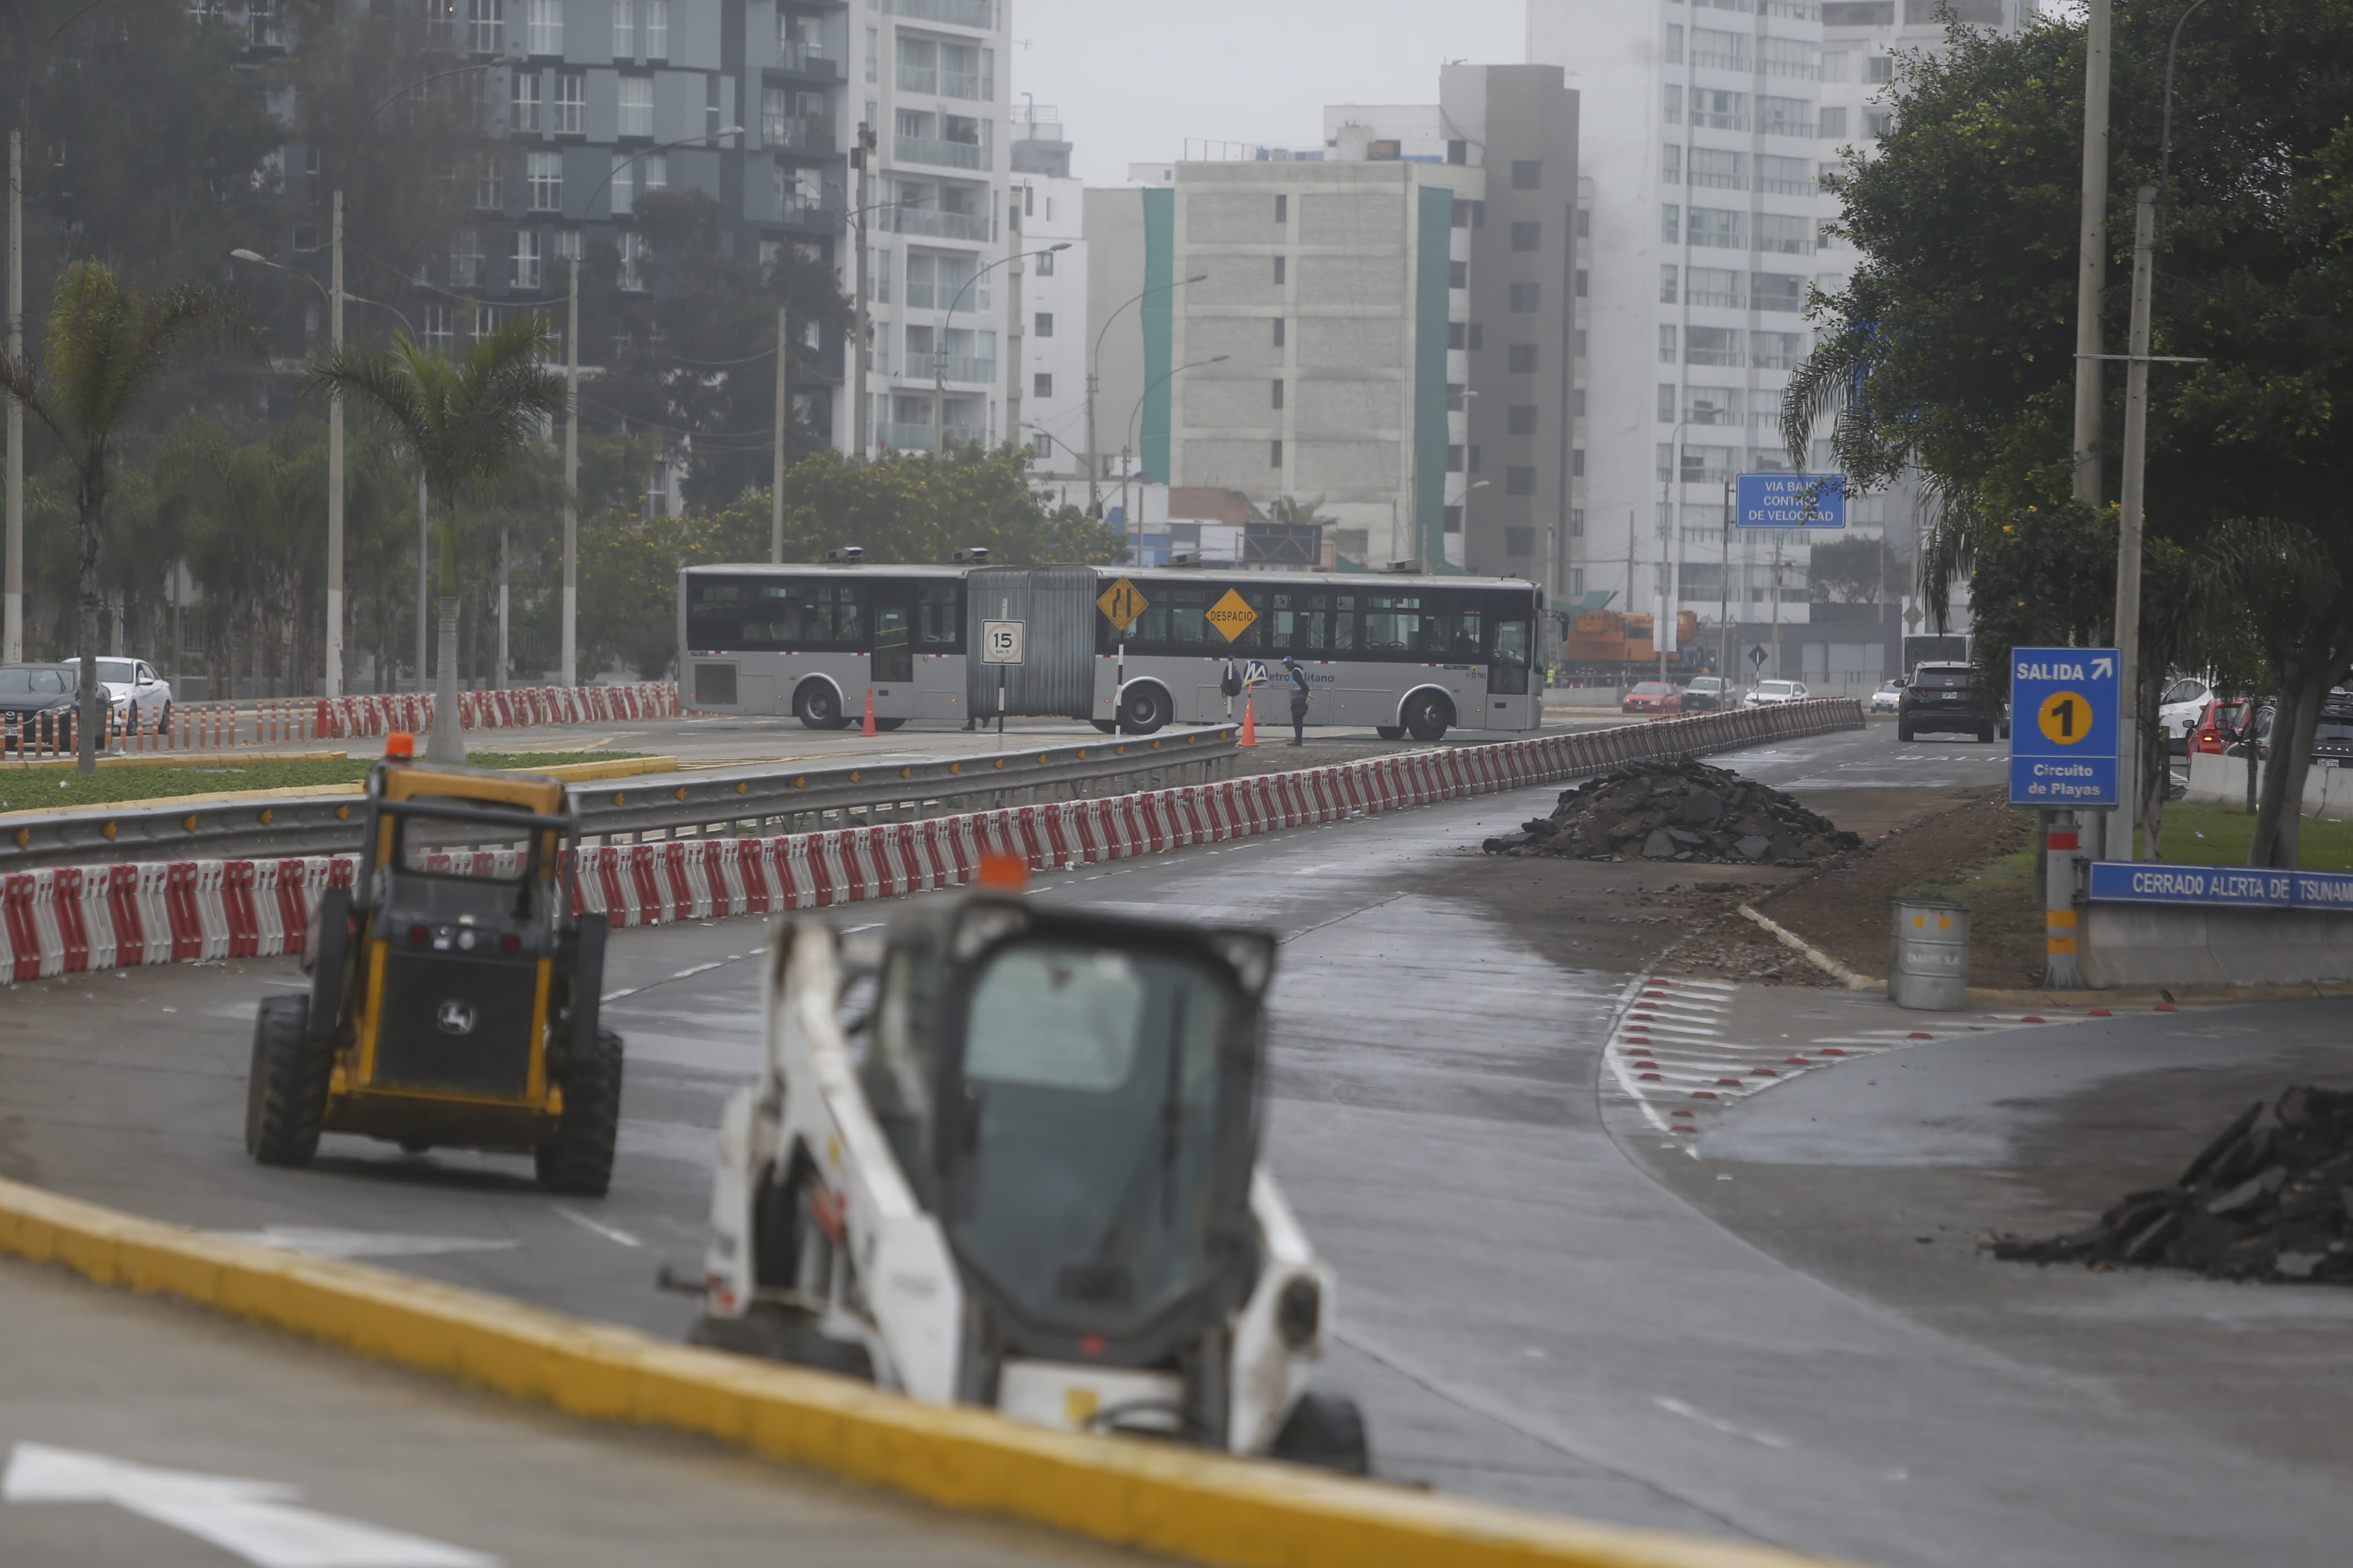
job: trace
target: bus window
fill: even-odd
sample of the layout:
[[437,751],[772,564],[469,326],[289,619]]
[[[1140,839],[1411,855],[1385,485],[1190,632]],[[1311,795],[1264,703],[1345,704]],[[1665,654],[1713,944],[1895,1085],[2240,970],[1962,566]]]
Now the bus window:
[[1320,652],[1326,648],[1326,595],[1276,594],[1271,596],[1271,651],[1302,654]]
[[948,653],[961,650],[963,640],[960,585],[953,581],[924,581],[917,586],[916,648],[926,653]]
[[1334,596],[1326,647],[1330,652],[1345,657],[1353,654],[1361,645],[1357,624],[1358,613],[1357,596],[1354,595],[1339,595]]
[[1210,602],[1206,588],[1171,586],[1159,589],[1136,624],[1134,643],[1145,649],[1175,653],[1204,652],[1213,631],[1205,616]]
[[862,651],[868,644],[860,586],[856,583],[835,581],[807,584],[808,606],[804,635],[807,646]]
[[1420,599],[1417,596],[1375,595],[1365,596],[1365,651],[1377,655],[1414,655],[1420,646]]
[[1488,687],[1491,695],[1525,695],[1528,689],[1530,658],[1530,623],[1524,619],[1497,620],[1492,624]]
[[1466,594],[1430,595],[1428,613],[1423,622],[1421,648],[1428,658],[1450,662],[1480,662],[1484,655],[1481,634],[1482,614],[1478,605]]
[[876,682],[905,682],[913,679],[913,647],[911,641],[910,611],[903,598],[887,594],[878,595],[872,609],[874,638],[871,675]]

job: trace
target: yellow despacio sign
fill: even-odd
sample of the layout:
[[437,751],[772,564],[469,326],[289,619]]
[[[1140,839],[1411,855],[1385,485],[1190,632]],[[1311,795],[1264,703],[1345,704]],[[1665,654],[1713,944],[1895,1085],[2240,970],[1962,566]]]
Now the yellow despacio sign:
[[1230,590],[1205,614],[1207,618],[1230,643],[1250,627],[1258,618],[1258,614],[1236,590]]
[[1098,607],[1115,626],[1124,627],[1130,626],[1148,608],[1148,604],[1132,582],[1123,577],[1111,584],[1097,599]]

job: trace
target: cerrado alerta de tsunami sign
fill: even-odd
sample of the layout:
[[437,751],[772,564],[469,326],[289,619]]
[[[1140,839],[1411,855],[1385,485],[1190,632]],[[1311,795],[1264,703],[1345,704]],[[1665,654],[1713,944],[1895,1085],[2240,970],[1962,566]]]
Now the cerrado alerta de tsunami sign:
[[2115,648],[2019,648],[2010,654],[2011,766],[2010,800],[2012,805],[2053,808],[2113,808],[2117,805],[2119,712],[2118,654]]

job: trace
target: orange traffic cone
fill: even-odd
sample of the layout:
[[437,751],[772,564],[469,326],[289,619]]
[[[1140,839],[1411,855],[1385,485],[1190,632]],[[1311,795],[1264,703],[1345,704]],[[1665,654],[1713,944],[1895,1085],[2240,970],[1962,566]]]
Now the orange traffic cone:
[[1246,698],[1244,721],[1236,744],[1240,747],[1253,747],[1258,744],[1255,734],[1254,710],[1250,699]]
[[872,692],[870,689],[866,694],[861,735],[865,737],[874,737],[877,733],[873,704]]

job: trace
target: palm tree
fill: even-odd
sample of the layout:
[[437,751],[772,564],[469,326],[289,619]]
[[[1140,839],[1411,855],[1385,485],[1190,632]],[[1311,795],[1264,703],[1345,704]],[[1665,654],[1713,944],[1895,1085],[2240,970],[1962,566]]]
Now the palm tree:
[[231,297],[205,285],[183,285],[152,294],[120,280],[105,264],[94,259],[70,265],[58,279],[53,293],[41,366],[0,353],[0,389],[28,409],[51,431],[69,456],[75,475],[78,542],[78,636],[80,668],[76,739],[79,772],[94,773],[100,722],[96,662],[100,644],[101,579],[100,571],[114,443],[134,402],[151,387],[174,356],[204,332],[226,331],[259,350],[241,309]]
[[380,418],[424,471],[430,503],[439,516],[438,664],[434,721],[427,755],[436,763],[462,763],[465,755],[458,718],[457,631],[458,617],[457,507],[461,489],[500,475],[544,421],[563,417],[568,404],[564,376],[545,365],[555,345],[543,317],[524,314],[478,340],[457,363],[398,333],[387,352],[348,345],[322,354],[308,371],[308,388],[318,396],[338,393]]

